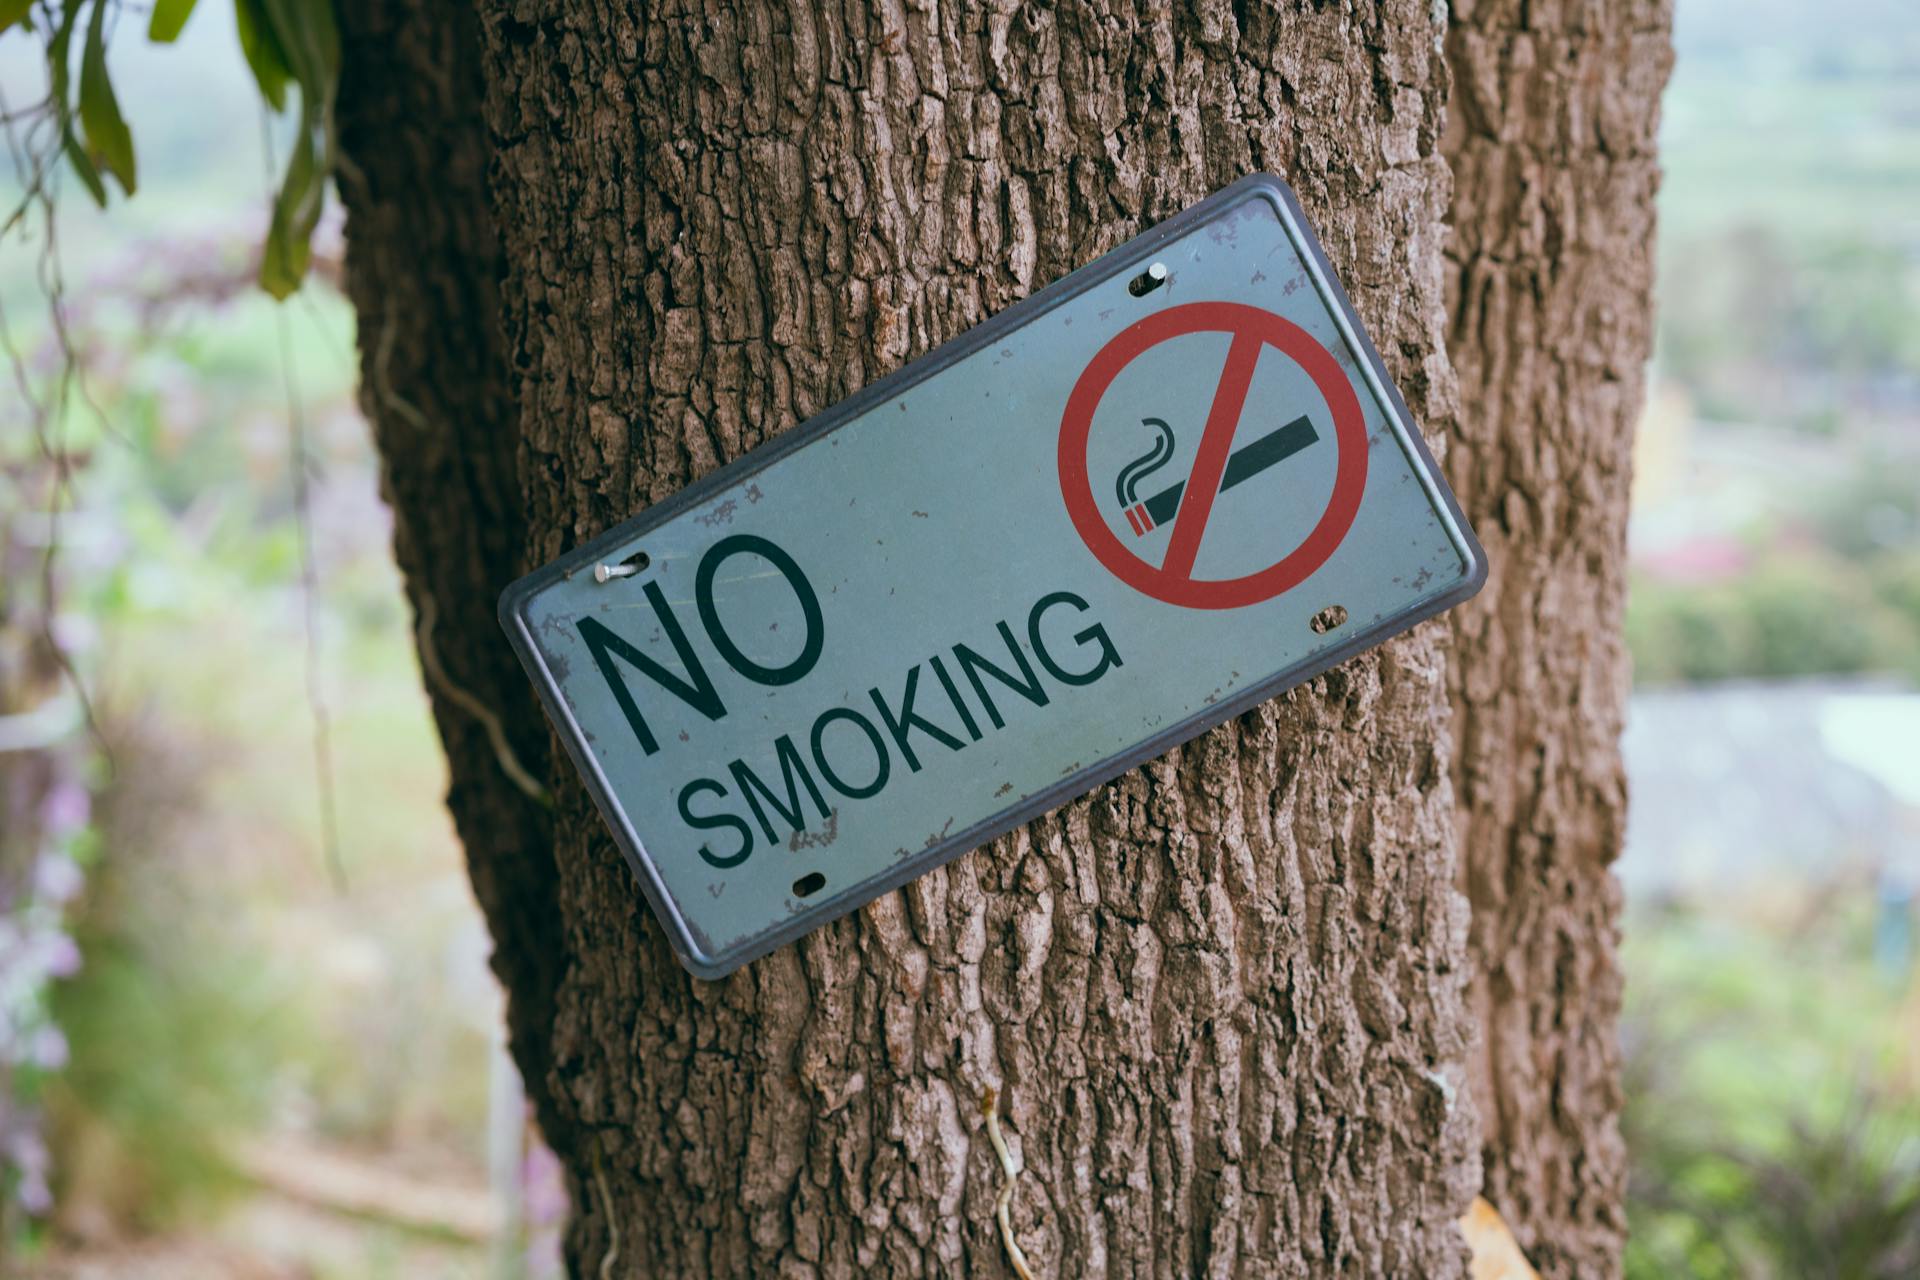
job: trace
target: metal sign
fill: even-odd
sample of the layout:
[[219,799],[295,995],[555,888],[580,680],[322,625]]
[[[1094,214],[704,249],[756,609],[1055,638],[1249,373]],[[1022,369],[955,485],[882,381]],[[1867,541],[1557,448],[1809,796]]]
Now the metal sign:
[[689,969],[715,978],[1473,594],[1486,575],[1482,554],[1286,186],[1275,178],[1251,176],[518,583],[501,600],[501,617],[565,744]]

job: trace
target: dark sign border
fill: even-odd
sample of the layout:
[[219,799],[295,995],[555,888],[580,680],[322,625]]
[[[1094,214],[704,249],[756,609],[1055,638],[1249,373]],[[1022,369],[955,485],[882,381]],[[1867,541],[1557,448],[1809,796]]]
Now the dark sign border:
[[[685,966],[699,978],[715,980],[1006,832],[1017,828],[1477,593],[1488,576],[1486,557],[1408,411],[1289,186],[1277,176],[1251,174],[734,461],[615,528],[511,584],[500,597],[498,615],[551,721]],[[807,907],[759,936],[728,948],[710,949],[681,914],[591,751],[531,633],[526,610],[538,593],[625,551],[638,538],[754,476],[777,461],[1014,332],[1097,285],[1141,271],[1168,243],[1254,199],[1271,200],[1320,297],[1364,357],[1372,389],[1386,393],[1383,407],[1402,442],[1411,446],[1428,500],[1438,499],[1452,520],[1451,535],[1467,561],[1468,575],[1447,592],[1356,632],[1328,651],[1240,691],[1123,752],[1092,764],[888,869]]]

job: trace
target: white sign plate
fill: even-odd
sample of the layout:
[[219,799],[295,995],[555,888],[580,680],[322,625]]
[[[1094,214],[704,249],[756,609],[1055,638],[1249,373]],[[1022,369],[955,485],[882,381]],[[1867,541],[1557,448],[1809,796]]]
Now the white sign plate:
[[577,767],[689,969],[714,978],[1473,594],[1485,577],[1483,556],[1287,188],[1274,177],[1249,177],[509,588],[500,615]]

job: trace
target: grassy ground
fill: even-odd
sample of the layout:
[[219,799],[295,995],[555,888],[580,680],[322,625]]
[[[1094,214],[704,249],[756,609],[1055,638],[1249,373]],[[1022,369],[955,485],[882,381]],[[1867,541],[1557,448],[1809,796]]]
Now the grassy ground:
[[1832,1276],[1846,1280],[1912,1275],[1920,1268],[1920,989],[1910,950],[1875,949],[1878,913],[1867,887],[1854,885],[1811,896],[1800,886],[1782,886],[1776,894],[1701,907],[1643,906],[1629,916],[1624,960],[1628,975],[1626,1136],[1634,1156],[1629,1279]]

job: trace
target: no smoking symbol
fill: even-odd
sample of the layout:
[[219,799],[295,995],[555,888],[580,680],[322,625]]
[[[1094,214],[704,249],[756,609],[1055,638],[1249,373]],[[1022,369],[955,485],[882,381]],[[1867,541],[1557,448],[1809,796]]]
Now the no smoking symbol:
[[[1331,352],[1298,325],[1266,310],[1234,302],[1195,302],[1158,311],[1123,330],[1094,356],[1068,396],[1059,438],[1058,467],[1063,497],[1076,531],[1102,565],[1122,581],[1157,600],[1190,608],[1225,609],[1260,603],[1297,586],[1327,561],[1354,523],[1365,487],[1368,461],[1364,415],[1347,375]],[[1124,545],[1101,514],[1089,477],[1088,450],[1095,410],[1117,377],[1133,360],[1159,344],[1192,333],[1227,333],[1232,340],[1188,478],[1182,484],[1164,557],[1157,566]],[[1273,347],[1306,372],[1328,406],[1337,456],[1334,481],[1326,509],[1303,541],[1260,571],[1230,579],[1203,579],[1193,576],[1200,546],[1222,490],[1239,483],[1232,471],[1266,466],[1284,456],[1286,427],[1235,455],[1232,446],[1260,355],[1265,347]],[[1242,509],[1251,515],[1261,508],[1245,503]]]

